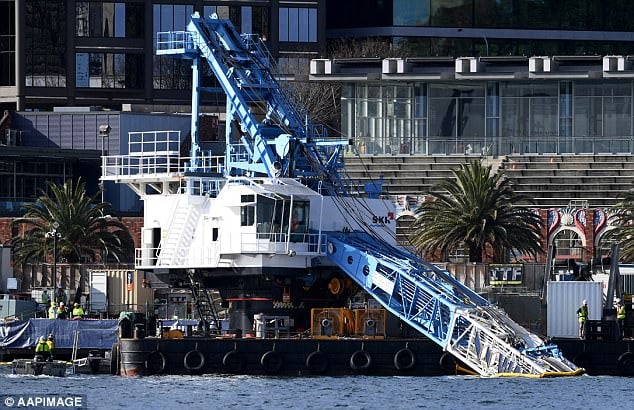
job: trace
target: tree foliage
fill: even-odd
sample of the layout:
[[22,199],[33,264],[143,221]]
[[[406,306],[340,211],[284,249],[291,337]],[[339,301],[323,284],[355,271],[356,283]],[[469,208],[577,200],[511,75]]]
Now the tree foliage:
[[443,255],[464,245],[468,248],[470,262],[482,262],[485,250],[488,246],[493,250],[494,262],[506,262],[505,257],[509,252],[516,256],[523,254],[534,257],[542,251],[540,242],[543,224],[538,214],[528,208],[517,205],[531,203],[531,198],[516,193],[502,171],[493,174],[490,166],[484,166],[481,161],[472,161],[453,171],[454,178],[445,180],[436,185],[429,194],[433,200],[424,202],[416,213],[417,218],[412,226],[413,232],[410,241],[420,250],[431,254],[441,251]]
[[100,192],[91,197],[86,194],[84,182],[80,180],[75,184],[69,180],[61,186],[50,183],[50,195],[42,191],[36,202],[24,204],[25,213],[23,217],[15,220],[12,225],[18,227],[20,232],[11,242],[13,249],[15,263],[19,265],[27,263],[40,263],[51,259],[53,251],[53,238],[51,234],[55,226],[58,234],[57,247],[58,261],[72,263],[88,260],[94,263],[97,255],[105,255],[119,261],[127,261],[131,259],[131,248],[132,240],[126,226],[113,217],[103,217],[109,207],[108,203],[99,202],[97,198]]

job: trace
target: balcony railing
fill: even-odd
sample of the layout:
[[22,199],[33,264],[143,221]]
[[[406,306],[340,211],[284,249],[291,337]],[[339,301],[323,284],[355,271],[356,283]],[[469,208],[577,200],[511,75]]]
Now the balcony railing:
[[634,154],[634,136],[612,136],[608,137],[582,136],[522,136],[486,137],[450,137],[430,136],[428,137],[410,137],[402,138],[360,137],[355,140],[356,151],[363,155],[404,155],[408,154],[433,155],[493,155],[564,154]]

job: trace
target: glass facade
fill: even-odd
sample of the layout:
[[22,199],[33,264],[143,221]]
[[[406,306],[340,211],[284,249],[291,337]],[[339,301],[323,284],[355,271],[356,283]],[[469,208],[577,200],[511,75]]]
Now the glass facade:
[[[191,62],[172,56],[157,56],[154,52],[153,59],[154,63],[153,76],[153,89],[191,89]],[[193,5],[161,4],[153,4],[153,34],[155,37],[157,32],[185,30],[191,15],[194,10]],[[156,48],[156,38],[153,43]]]
[[344,85],[342,92],[342,134],[354,138],[357,149],[361,154],[475,154],[497,155],[529,153],[628,153],[634,150],[633,128],[634,81],[629,80],[599,81],[541,80],[537,81],[404,82],[390,84],[366,83]]
[[0,1],[0,86],[14,86],[16,78],[15,67],[15,6],[14,1]]
[[143,56],[139,54],[107,53],[76,53],[75,57],[76,65],[76,87],[80,88],[84,87],[93,88],[127,88],[138,89],[143,87]]
[[388,26],[448,27],[467,28],[477,27],[490,28],[613,31],[634,31],[634,22],[630,17],[634,12],[634,2],[622,0],[442,0],[348,0],[344,2],[329,0],[327,3],[329,28]]
[[[407,48],[404,54],[423,56],[447,55],[456,57],[467,55],[534,55],[627,54],[634,53],[631,37],[614,36],[607,38],[601,33],[634,32],[634,20],[628,17],[634,13],[634,2],[619,0],[446,0],[349,0],[345,2],[327,0],[327,21],[329,30],[351,30],[344,35],[359,38],[376,37],[377,27],[392,27],[392,41]],[[557,30],[564,34],[554,36],[550,33],[540,33],[540,30]],[[443,34],[439,35],[435,28],[443,29]],[[507,30],[521,30],[525,33],[515,33]]]
[[60,185],[67,179],[73,177],[73,167],[70,161],[47,159],[40,158],[38,159],[25,157],[17,159],[0,159],[0,214],[4,216],[19,215],[23,213],[21,206],[23,202],[33,202],[42,192],[49,192],[49,181]]
[[66,2],[62,0],[32,0],[26,2],[25,7],[26,20],[25,35],[25,47],[26,61],[25,65],[26,77],[26,86],[33,87],[66,87],[66,64],[65,60],[66,44]]
[[280,7],[279,12],[279,38],[280,42],[313,43],[317,42],[317,8],[292,8]]
[[142,3],[104,2],[96,2],[80,1],[76,3],[76,35],[79,37],[117,37],[142,38],[144,34],[144,6]]

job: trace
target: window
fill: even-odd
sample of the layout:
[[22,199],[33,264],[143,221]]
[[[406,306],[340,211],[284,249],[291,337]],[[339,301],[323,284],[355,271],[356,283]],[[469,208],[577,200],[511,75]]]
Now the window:
[[139,54],[107,53],[76,53],[76,87],[103,88],[127,88],[138,89],[143,88],[143,56]]
[[279,8],[279,36],[280,42],[317,42],[317,8]]
[[23,46],[25,51],[25,68],[26,74],[25,83],[27,87],[66,87],[66,36],[65,1],[57,0],[26,1],[25,8],[26,19],[25,30],[25,42]]
[[254,225],[255,221],[255,205],[249,205],[241,207],[241,226],[250,226]]
[[393,0],[393,24],[396,26],[428,26],[430,17],[430,7],[429,0]]
[[106,2],[96,2],[80,1],[76,3],[76,35],[79,37],[115,37],[142,38],[144,33],[144,5],[140,3]]
[[15,86],[15,23],[14,19],[15,11],[15,2],[0,2],[0,86]]
[[[191,89],[191,62],[172,56],[160,56],[154,55],[153,85],[153,89]],[[155,37],[158,32],[185,30],[188,23],[193,12],[193,5],[154,4],[153,9],[153,32]],[[205,8],[206,12],[211,10]],[[156,45],[156,41],[154,41],[154,48]]]

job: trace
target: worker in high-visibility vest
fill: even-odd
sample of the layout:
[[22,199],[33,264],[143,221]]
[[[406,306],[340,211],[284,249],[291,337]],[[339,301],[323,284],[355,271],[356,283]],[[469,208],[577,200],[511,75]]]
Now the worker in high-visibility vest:
[[44,336],[41,336],[39,339],[37,344],[35,348],[35,360],[43,361],[48,359],[49,355],[49,347]]
[[72,319],[75,320],[80,320],[84,318],[85,314],[84,310],[80,307],[79,303],[74,303],[74,307],[71,313],[72,313]]
[[54,336],[53,334],[49,334],[46,342],[49,349],[49,358],[48,356],[49,361],[52,361],[53,359],[53,351],[55,347]]
[[617,322],[621,338],[622,337],[624,337],[624,325],[626,317],[626,312],[625,307],[622,303],[620,299],[617,299],[616,312],[616,314]]
[[53,301],[51,304],[51,306],[48,311],[48,315],[49,319],[57,319],[58,317],[59,309],[58,311],[57,303]]
[[44,304],[46,309],[48,310],[50,307],[50,296],[48,293],[47,289],[44,289],[42,294],[41,296],[42,304]]
[[588,310],[587,301],[583,299],[582,305],[577,311],[579,326],[579,338],[584,339],[586,335],[585,334],[585,328],[586,322],[588,318]]

